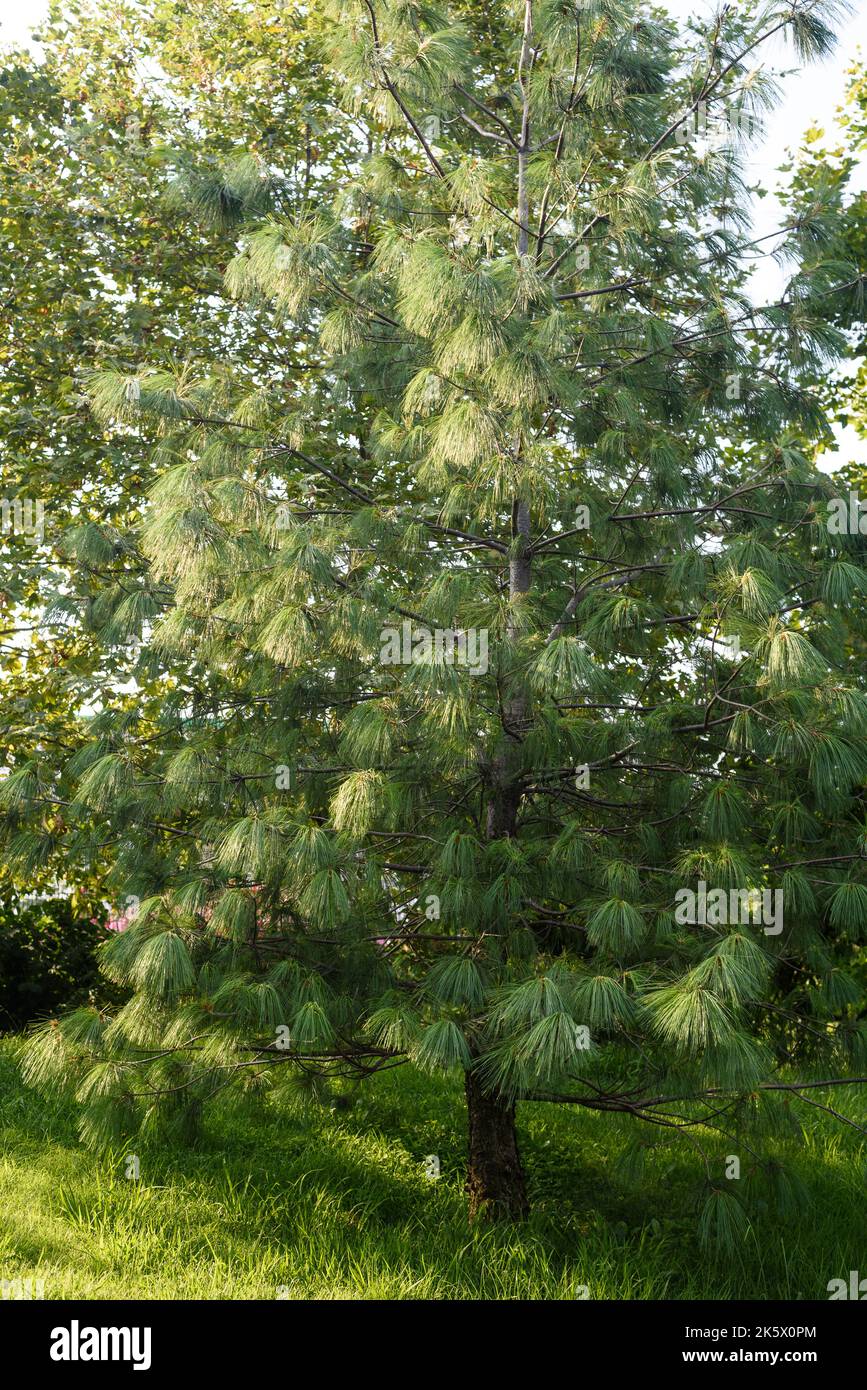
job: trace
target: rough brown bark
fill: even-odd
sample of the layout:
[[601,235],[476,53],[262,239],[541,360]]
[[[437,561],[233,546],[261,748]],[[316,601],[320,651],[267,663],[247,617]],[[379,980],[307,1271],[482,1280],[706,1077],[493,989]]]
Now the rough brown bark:
[[[472,1072],[466,1072],[469,1148],[467,1183],[470,1218],[523,1220],[529,1208],[515,1125],[515,1106],[484,1092]],[[489,840],[515,835],[522,791],[514,766],[514,754],[527,713],[526,695],[519,689],[505,699],[502,714],[504,736],[492,762],[486,831]],[[522,124],[518,160],[518,252],[523,258],[529,254],[529,203],[527,165],[530,142],[530,107],[528,75],[532,52],[532,0],[524,0],[523,38],[517,76],[522,94]],[[530,533],[530,510],[526,501],[517,496],[513,501],[512,520],[513,551],[509,562],[509,594],[512,601],[529,592],[531,586]],[[510,638],[518,637],[518,626],[513,613],[508,624]]]
[[484,1092],[472,1072],[466,1072],[466,1093],[468,1117],[469,1152],[466,1186],[469,1196],[469,1218],[521,1220],[527,1216],[529,1209],[523,1170],[518,1149],[515,1121],[515,1106]]
[[[515,1106],[484,1092],[472,1072],[466,1072],[469,1145],[467,1184],[470,1218],[521,1220],[528,1214],[529,1208],[515,1125]],[[516,832],[522,788],[513,766],[519,728],[527,716],[527,701],[520,690],[506,699],[503,710],[504,736],[493,760],[486,830],[488,840],[513,836]],[[513,598],[528,591],[531,579],[529,558],[523,550],[510,564],[510,593]],[[529,533],[529,510],[525,503],[515,502],[515,531],[525,544]]]

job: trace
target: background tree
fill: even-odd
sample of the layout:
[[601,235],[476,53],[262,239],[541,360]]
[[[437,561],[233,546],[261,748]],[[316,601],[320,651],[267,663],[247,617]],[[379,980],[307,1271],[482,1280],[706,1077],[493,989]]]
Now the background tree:
[[44,892],[27,895],[16,891],[4,873],[0,878],[0,1034],[20,1031],[33,1021],[80,1004],[102,1006],[121,1003],[126,993],[110,985],[99,973],[97,948],[106,937],[104,906],[84,889],[77,888],[65,897],[52,892],[49,884]]
[[[863,268],[867,246],[867,194],[857,189],[857,173],[867,139],[867,90],[862,69],[857,66],[850,71],[845,100],[836,113],[837,131],[826,131],[816,125],[809,129],[794,161],[785,169],[791,176],[784,200],[794,218],[806,207],[833,225],[844,255]],[[850,495],[867,500],[867,481],[857,446],[852,450],[853,439],[865,434],[865,317],[863,303],[833,299],[828,306],[829,321],[845,334],[848,350],[833,372],[817,372],[814,387],[828,419],[848,431],[837,438],[828,430],[821,439],[819,465],[831,473],[834,495],[849,506]],[[863,670],[865,657],[863,625],[854,624],[848,636],[845,657],[837,655],[850,669]],[[849,540],[850,552],[863,564],[865,553],[865,533],[854,531]]]
[[[94,372],[89,389],[97,417],[116,426],[160,421],[156,480],[136,543],[148,560],[141,671],[164,684],[159,715],[140,720],[134,701],[98,713],[91,745],[64,770],[22,765],[2,789],[20,843],[40,852],[30,808],[71,801],[69,836],[119,839],[118,872],[144,901],[136,921],[104,949],[106,973],[136,992],[115,1017],[85,1010],[38,1034],[27,1069],[37,1083],[79,1081],[86,1138],[104,1143],[133,1126],[183,1121],[228,1085],[279,1092],[312,1075],[362,1076],[397,1064],[464,1070],[468,1109],[470,1211],[521,1215],[528,1205],[515,1134],[515,1103],[527,1097],[577,1105],[755,1147],[747,1131],[787,1120],[791,1096],[819,1105],[809,1087],[848,1081],[865,1042],[854,964],[865,908],[861,678],[838,667],[848,603],[865,582],[848,542],[823,524],[828,487],[799,444],[825,425],[810,375],[845,344],[829,310],[859,296],[863,277],[836,247],[829,219],[808,208],[780,232],[794,270],[778,303],[755,307],[744,288],[751,253],[738,135],[771,96],[772,82],[750,67],[764,39],[786,34],[802,59],[826,50],[833,7],[810,0],[721,13],[705,33],[679,35],[671,21],[619,0],[450,9],[362,0],[327,10],[319,38],[360,137],[333,201],[302,196],[248,231],[226,274],[229,290],[292,336],[311,371],[285,385],[236,361]],[[677,917],[676,892],[701,882],[720,889],[783,891],[784,929]],[[406,623],[447,636],[420,660],[384,665],[390,628]],[[739,1200],[714,1188],[711,1152],[705,1231],[724,1233],[743,1217]],[[456,634],[487,633],[488,665],[455,660]],[[723,146],[703,138],[702,121],[717,109],[731,120]]]
[[[0,767],[13,768],[34,758],[60,765],[78,749],[85,735],[81,715],[129,686],[139,658],[134,634],[151,605],[145,565],[132,536],[151,477],[156,430],[148,420],[103,426],[88,409],[82,374],[107,353],[118,370],[133,370],[142,355],[177,372],[190,357],[202,367],[234,353],[239,374],[287,379],[293,371],[293,342],[280,338],[255,307],[239,307],[223,290],[223,276],[244,211],[272,209],[316,189],[324,171],[339,155],[345,123],[333,112],[326,128],[316,129],[308,98],[314,92],[320,115],[328,111],[329,90],[322,66],[310,53],[306,19],[293,4],[218,11],[208,4],[53,5],[40,34],[41,57],[9,52],[0,75],[0,112],[4,157],[0,172],[0,218],[6,251],[0,273],[0,449],[2,456],[0,558]],[[55,839],[56,815],[46,815],[39,863],[13,845],[7,853],[23,889],[43,885],[41,874],[64,874],[95,889],[106,868],[83,846]],[[132,697],[140,717],[160,693],[139,670]],[[27,518],[41,511],[39,534],[15,516],[16,504]]]

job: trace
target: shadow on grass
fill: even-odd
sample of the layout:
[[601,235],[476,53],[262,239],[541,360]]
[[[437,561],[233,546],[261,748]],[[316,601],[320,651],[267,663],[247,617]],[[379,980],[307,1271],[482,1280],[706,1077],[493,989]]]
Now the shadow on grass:
[[[226,1106],[210,1113],[196,1147],[138,1145],[141,1180],[125,1181],[123,1154],[95,1157],[78,1144],[74,1105],[44,1099],[22,1085],[10,1044],[0,1048],[0,1150],[4,1188],[0,1273],[45,1276],[48,1297],[307,1298],[825,1298],[827,1281],[863,1264],[867,1219],[855,1195],[860,1186],[860,1151],[818,1123],[797,1159],[809,1203],[786,1222],[761,1208],[740,1249],[722,1256],[699,1248],[695,1204],[704,1169],[694,1150],[651,1149],[645,1177],[625,1181],[612,1165],[628,1144],[627,1131],[604,1116],[539,1105],[519,1106],[520,1137],[534,1210],[525,1226],[468,1227],[462,1183],[466,1149],[462,1088],[401,1069],[350,1094],[351,1108],[292,1107],[283,1111],[263,1102],[246,1115]],[[436,1153],[443,1176],[433,1183],[424,1174],[424,1158]]]

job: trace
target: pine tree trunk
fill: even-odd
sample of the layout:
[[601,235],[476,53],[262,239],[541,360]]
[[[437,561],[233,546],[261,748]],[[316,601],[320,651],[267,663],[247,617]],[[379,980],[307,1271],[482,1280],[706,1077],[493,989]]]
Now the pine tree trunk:
[[[484,1092],[473,1074],[467,1071],[465,1081],[468,1118],[469,1153],[466,1186],[469,1196],[469,1218],[522,1220],[529,1211],[523,1168],[518,1150],[514,1106]],[[522,792],[512,764],[520,727],[527,714],[527,701],[523,692],[505,700],[503,711],[505,740],[493,759],[491,794],[488,802],[486,831],[488,840],[514,836]],[[525,0],[519,75],[523,108],[521,137],[518,159],[518,253],[525,258],[529,252],[529,206],[527,165],[530,142],[530,110],[527,72],[532,50],[532,0]],[[530,537],[530,510],[526,501],[517,497],[513,500],[512,521],[513,542],[518,542],[509,562],[509,592],[511,600],[528,592],[531,586]],[[513,613],[508,623],[509,637],[518,637],[518,627]]]
[[521,1220],[529,1213],[524,1174],[518,1149],[515,1121],[515,1106],[483,1092],[474,1074],[466,1072],[469,1149],[466,1186],[469,1196],[469,1218]]

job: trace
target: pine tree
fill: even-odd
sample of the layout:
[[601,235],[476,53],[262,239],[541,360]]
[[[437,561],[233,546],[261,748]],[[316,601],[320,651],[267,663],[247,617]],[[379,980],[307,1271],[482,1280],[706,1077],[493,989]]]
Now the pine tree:
[[[528,1099],[574,1104],[689,1136],[706,1151],[711,1197],[702,1229],[722,1236],[744,1218],[741,1203],[724,1190],[722,1154],[743,1145],[769,1183],[776,1174],[756,1148],[763,1127],[793,1124],[789,1100],[823,1104],[809,1085],[849,1082],[867,1044],[856,962],[867,916],[864,677],[843,657],[851,605],[864,591],[863,542],[828,526],[829,483],[811,463],[810,442],[827,430],[812,382],[844,344],[828,306],[858,305],[863,275],[840,255],[821,204],[801,209],[767,246],[751,239],[742,162],[775,86],[754,64],[766,38],[786,36],[802,60],[827,51],[835,6],[810,0],[723,10],[706,32],[685,32],[632,0],[532,0],[493,7],[346,0],[327,11],[319,35],[357,137],[355,158],[333,175],[333,193],[249,224],[226,276],[241,312],[271,313],[276,343],[292,343],[295,372],[289,407],[279,350],[252,388],[230,340],[224,367],[93,371],[92,407],[106,423],[161,421],[156,481],[136,544],[147,565],[100,598],[111,642],[142,635],[141,675],[164,692],[158,721],[109,702],[92,718],[89,746],[62,770],[45,759],[17,768],[1,788],[18,855],[38,855],[45,809],[60,800],[70,855],[114,844],[118,890],[141,901],[135,920],[104,948],[104,971],[133,995],[114,1017],[84,1010],[38,1030],[26,1062],[32,1082],[78,1086],[87,1140],[188,1122],[227,1087],[272,1095],[403,1065],[464,1073],[468,1109],[470,1213],[523,1215],[528,1205],[515,1131],[516,1105]],[[769,250],[790,265],[785,293],[758,308],[746,284],[755,257]],[[91,551],[80,602],[102,558]]]

